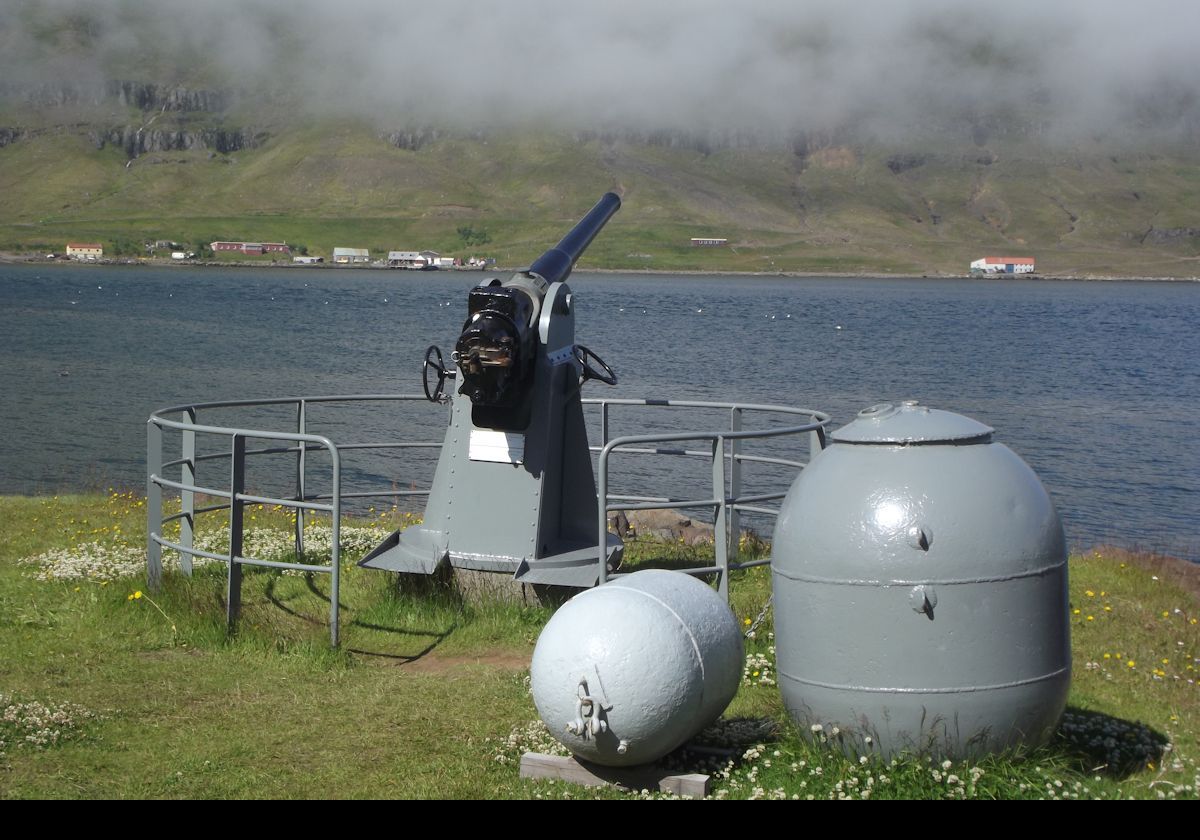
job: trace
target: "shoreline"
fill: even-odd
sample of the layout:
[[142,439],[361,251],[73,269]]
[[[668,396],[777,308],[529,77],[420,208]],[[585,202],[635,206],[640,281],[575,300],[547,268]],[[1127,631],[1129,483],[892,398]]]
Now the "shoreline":
[[[719,276],[799,279],[979,280],[1030,280],[1050,282],[1139,282],[1200,283],[1200,277],[1148,276],[1105,274],[1087,274],[977,275],[957,273],[931,273],[919,274],[866,271],[856,272],[818,271],[750,271],[728,270],[576,267],[575,271],[585,273],[648,276],[686,276],[690,277]],[[171,260],[167,259],[122,258],[87,261],[60,258],[50,259],[35,255],[0,253],[0,265],[150,268],[181,267],[213,269],[255,269],[392,271],[433,274],[468,274],[511,273],[523,270],[524,266],[505,267],[495,265],[486,270],[472,267],[447,268],[430,271],[378,265],[298,264],[287,262]]]

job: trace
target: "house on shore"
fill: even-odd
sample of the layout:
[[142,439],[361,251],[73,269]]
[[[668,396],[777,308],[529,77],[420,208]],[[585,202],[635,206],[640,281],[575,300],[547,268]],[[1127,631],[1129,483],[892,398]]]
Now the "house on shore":
[[394,267],[412,269],[422,269],[430,265],[427,259],[421,252],[413,251],[389,251],[387,258],[387,263],[389,267]]
[[1036,262],[1034,257],[986,257],[973,261],[970,265],[971,274],[1033,274],[1036,270]]
[[728,241],[726,238],[704,237],[693,237],[690,241],[691,246],[696,247],[721,247],[727,245]]
[[335,247],[333,250],[333,262],[336,264],[361,264],[370,262],[369,249]]
[[461,260],[457,258],[441,255],[437,252],[429,251],[423,251],[422,255],[426,257],[431,267],[448,269],[461,265]]
[[68,243],[66,246],[66,255],[70,258],[80,260],[96,260],[103,257],[103,248],[101,243]]
[[441,256],[438,252],[427,250],[421,251],[388,251],[387,262],[389,267],[412,269],[450,268],[460,264],[456,258]]

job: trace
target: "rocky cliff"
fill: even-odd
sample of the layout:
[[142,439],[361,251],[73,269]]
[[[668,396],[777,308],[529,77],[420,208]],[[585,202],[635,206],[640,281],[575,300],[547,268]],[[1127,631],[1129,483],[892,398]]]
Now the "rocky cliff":
[[123,80],[109,81],[106,87],[106,96],[122,105],[145,111],[172,111],[218,113],[228,109],[236,97],[230,90],[209,90]]
[[121,148],[129,158],[135,158],[145,153],[193,150],[205,150],[225,154],[261,146],[270,137],[268,132],[245,128],[208,128],[193,130],[158,129],[134,126],[124,126],[90,130],[86,135],[98,150],[110,145]]
[[[145,153],[201,150],[224,154],[261,146],[269,136],[268,132],[253,128],[223,125],[226,113],[237,98],[235,91],[127,80],[111,80],[102,84],[12,86],[0,84],[0,103],[38,111],[43,125],[37,128],[15,125],[0,127],[0,148],[50,132],[77,134],[84,137],[98,150],[110,146],[122,149],[128,158],[135,158]],[[78,109],[91,106],[104,106],[118,113],[132,111],[140,112],[141,117],[132,122],[123,123],[78,121]]]

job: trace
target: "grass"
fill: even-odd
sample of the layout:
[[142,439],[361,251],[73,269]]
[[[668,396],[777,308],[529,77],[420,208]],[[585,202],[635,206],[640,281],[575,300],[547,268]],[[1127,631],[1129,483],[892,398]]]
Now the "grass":
[[[119,148],[96,149],[86,136],[89,123],[65,124],[0,148],[0,250],[58,252],[69,239],[166,238],[191,246],[216,239],[295,242],[326,258],[335,246],[366,247],[378,256],[395,249],[433,249],[449,255],[495,257],[503,267],[527,264],[556,241],[605,189],[621,191],[626,206],[590,248],[582,267],[619,269],[963,274],[970,260],[996,251],[1033,253],[1044,275],[1200,276],[1200,236],[1194,235],[1194,208],[1200,197],[1200,160],[1193,149],[1172,149],[1153,154],[1084,144],[1067,150],[1014,139],[998,139],[985,148],[953,139],[932,144],[836,146],[800,155],[773,149],[700,151],[635,142],[498,132],[490,137],[443,136],[414,151],[392,147],[373,126],[351,121],[289,122],[277,114],[261,125],[270,136],[262,146],[225,155],[196,150],[144,155],[130,162]],[[489,233],[490,245],[471,249],[456,234],[464,223]],[[728,248],[691,248],[693,236],[727,237]],[[1142,241],[1150,227],[1175,232],[1173,239]],[[897,172],[888,166],[905,154],[921,163]]]
[[[0,794],[6,798],[195,798],[297,797],[620,798],[642,794],[519,780],[515,764],[524,749],[554,749],[528,694],[527,661],[549,610],[539,604],[485,599],[469,603],[436,586],[405,591],[392,576],[351,566],[342,577],[343,648],[328,647],[328,579],[248,571],[243,618],[236,636],[224,633],[224,566],[202,566],[189,578],[170,573],[161,592],[147,593],[138,555],[145,532],[143,500],[115,489],[103,495],[0,498],[0,736]],[[702,740],[731,749],[729,756],[682,751],[667,760],[682,769],[712,771],[716,798],[1195,798],[1200,750],[1200,610],[1194,573],[1107,548],[1072,558],[1071,598],[1074,676],[1068,715],[1054,744],[1028,753],[946,765],[920,755],[890,764],[841,752],[837,732],[800,733],[788,722],[774,679],[770,614],[750,639],[742,688],[725,716]],[[758,617],[769,594],[769,572],[760,567],[733,580],[733,609],[744,623]],[[357,552],[408,519],[389,508],[346,522],[347,540]],[[291,522],[283,511],[249,508],[246,521],[264,552],[286,544]],[[634,564],[654,556],[670,565],[704,560],[704,549],[656,542],[631,547]],[[133,574],[98,564],[86,575],[65,558],[119,558],[128,550]],[[309,528],[309,550],[319,554],[322,522]],[[216,523],[201,530],[201,539],[218,540]]]

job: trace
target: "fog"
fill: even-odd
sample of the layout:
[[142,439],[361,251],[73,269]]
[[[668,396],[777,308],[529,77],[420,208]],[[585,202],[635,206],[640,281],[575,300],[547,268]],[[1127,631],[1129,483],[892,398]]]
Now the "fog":
[[1098,133],[1195,131],[1200,122],[1200,52],[1193,41],[1200,30],[1200,4],[1192,0],[1147,0],[1136,4],[1111,0],[1010,0],[989,6],[943,0],[824,2],[749,0],[742,2],[643,0],[508,0],[501,2],[370,0],[205,0],[6,0],[0,7],[0,73],[10,84],[77,83],[115,77],[233,89],[281,98],[305,112],[357,113],[390,125],[503,126],[535,125],[579,129],[746,131],[774,135],[853,128],[886,135],[940,126],[1002,121],[1013,112],[1048,136],[1069,138]]

